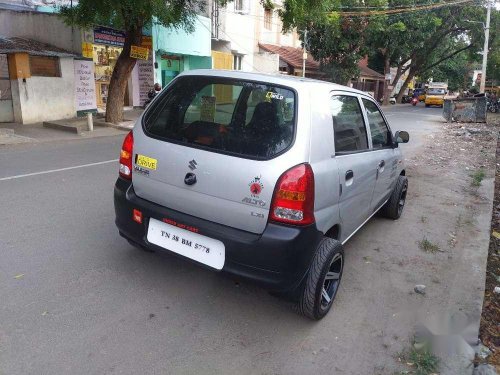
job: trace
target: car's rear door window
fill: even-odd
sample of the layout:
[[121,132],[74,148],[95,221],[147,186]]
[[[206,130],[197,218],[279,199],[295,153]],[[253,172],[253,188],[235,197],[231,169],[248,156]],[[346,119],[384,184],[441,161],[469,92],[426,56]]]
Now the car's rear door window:
[[368,150],[368,145],[367,134],[362,112],[357,96],[339,95],[333,95],[330,101],[330,109],[333,123],[335,146],[335,153],[347,153]]
[[194,147],[206,148],[216,152],[228,153],[250,158],[271,158],[279,154],[291,146],[294,137],[296,109],[296,95],[292,89],[265,83],[238,80],[215,77],[189,76],[178,78],[153,105],[147,113],[144,122],[146,134],[167,141],[184,144]]

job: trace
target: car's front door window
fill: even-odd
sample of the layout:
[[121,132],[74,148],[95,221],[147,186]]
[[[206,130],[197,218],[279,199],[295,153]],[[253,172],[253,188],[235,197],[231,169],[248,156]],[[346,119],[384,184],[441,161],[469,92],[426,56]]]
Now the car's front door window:
[[362,99],[366,112],[371,133],[372,145],[374,149],[390,147],[392,142],[391,135],[390,131],[381,113],[376,104],[371,101],[366,99]]

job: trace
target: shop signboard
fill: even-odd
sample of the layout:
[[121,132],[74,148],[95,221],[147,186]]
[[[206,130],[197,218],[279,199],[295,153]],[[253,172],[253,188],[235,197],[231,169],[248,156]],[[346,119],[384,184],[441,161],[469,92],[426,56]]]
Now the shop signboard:
[[123,47],[125,39],[125,33],[122,31],[114,29],[108,27],[104,27],[100,26],[94,28],[94,43],[98,44],[102,44],[106,45],[113,46]]
[[142,35],[141,46],[147,48],[151,50],[152,48],[152,36]]
[[144,60],[141,59],[137,61],[138,76],[139,86],[139,95],[140,105],[143,106],[145,101],[148,99],[148,92],[153,89],[154,83],[154,73],[153,54],[149,54],[148,59]]
[[148,48],[132,45],[131,47],[130,56],[130,57],[142,60],[148,60],[148,52],[149,52]]
[[94,79],[94,62],[90,59],[74,59],[75,94],[75,103],[77,114],[77,116],[81,116],[89,112],[93,113],[97,112],[95,84]]
[[93,49],[92,44],[87,42],[83,42],[82,45],[82,55],[87,58],[92,58],[93,56]]

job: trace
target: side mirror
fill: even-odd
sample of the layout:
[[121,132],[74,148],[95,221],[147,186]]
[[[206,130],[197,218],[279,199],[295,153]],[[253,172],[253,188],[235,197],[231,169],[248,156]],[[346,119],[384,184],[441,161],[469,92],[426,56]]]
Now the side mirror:
[[408,143],[409,141],[409,133],[405,131],[396,131],[395,135],[394,136],[394,141],[396,145],[400,143]]

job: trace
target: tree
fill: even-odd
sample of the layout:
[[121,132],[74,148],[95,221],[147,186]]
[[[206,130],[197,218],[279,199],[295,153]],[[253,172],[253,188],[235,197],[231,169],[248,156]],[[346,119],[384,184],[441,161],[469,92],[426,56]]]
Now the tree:
[[111,77],[108,98],[106,106],[106,121],[116,123],[121,121],[123,115],[122,111],[123,107],[127,81],[136,62],[135,58],[130,57],[131,45],[141,45],[143,27],[150,27],[154,22],[167,27],[182,28],[188,31],[192,31],[197,8],[202,0],[102,0],[98,1],[92,0],[79,0],[77,5],[72,7],[63,6],[60,13],[66,23],[86,28],[101,25],[114,27],[123,30],[125,34],[124,46],[118,58]]
[[[431,9],[415,10],[416,5],[414,0],[367,0],[361,4],[356,0],[330,0],[326,2],[315,0],[285,0],[280,14],[285,29],[295,28],[308,31],[307,46],[314,58],[319,59],[323,70],[327,70],[334,81],[344,84],[357,73],[357,62],[368,53],[379,57],[383,62],[384,73],[389,73],[392,66],[397,68],[391,83],[395,85],[402,76],[406,74],[405,81],[398,95],[398,102],[415,75],[421,75],[450,58],[465,51],[476,52],[480,46],[481,37],[467,20],[480,20],[484,12],[480,7],[465,4],[446,6],[436,1],[425,6],[437,6]],[[409,8],[399,12],[383,12],[397,10],[403,8]]]
[[[394,87],[402,76],[406,74],[405,80],[398,94],[397,99],[399,103],[409,84],[415,76],[423,77],[428,76],[430,70],[459,54],[474,59],[473,53],[480,48],[481,35],[475,32],[473,24],[467,21],[481,18],[482,10],[476,6],[465,6],[461,5],[433,9],[432,11],[413,11],[386,16],[378,30],[367,39],[371,51],[381,53],[384,61],[385,73],[389,73],[390,67],[396,67],[396,73],[391,83]],[[390,0],[389,7],[394,8],[408,5],[405,0]]]
[[474,54],[481,48],[482,38],[482,34],[477,32],[470,20],[477,20],[484,16],[484,10],[476,6],[461,6],[457,7],[447,7],[438,9],[432,12],[431,20],[434,23],[423,29],[417,29],[417,34],[416,43],[411,53],[402,59],[407,65],[408,75],[403,84],[396,99],[399,103],[410,81],[416,76],[420,76],[427,75],[429,70],[448,60],[459,54],[467,52],[470,60],[475,59]]
[[[324,1],[312,0],[285,0],[282,8],[278,12],[283,22],[283,27],[285,31],[295,28],[299,31],[302,41],[315,59],[320,62],[322,70],[327,73],[332,81],[337,83],[346,84],[359,74],[358,61],[367,54],[365,39],[370,33],[370,29],[376,24],[376,18],[361,17],[357,18],[342,17],[335,9],[356,6],[357,0],[334,0]],[[367,7],[384,5],[385,0],[368,0],[364,2]]]
[[448,59],[445,60],[421,74],[419,78],[426,80],[431,79],[436,82],[448,82],[448,89],[451,91],[464,91],[468,89],[470,85],[469,73],[471,65],[471,60],[467,51],[463,51]]
[[489,43],[489,50],[487,66],[487,72],[486,77],[489,84],[490,81],[492,85],[500,85],[500,11],[492,7],[491,12],[490,32]]

